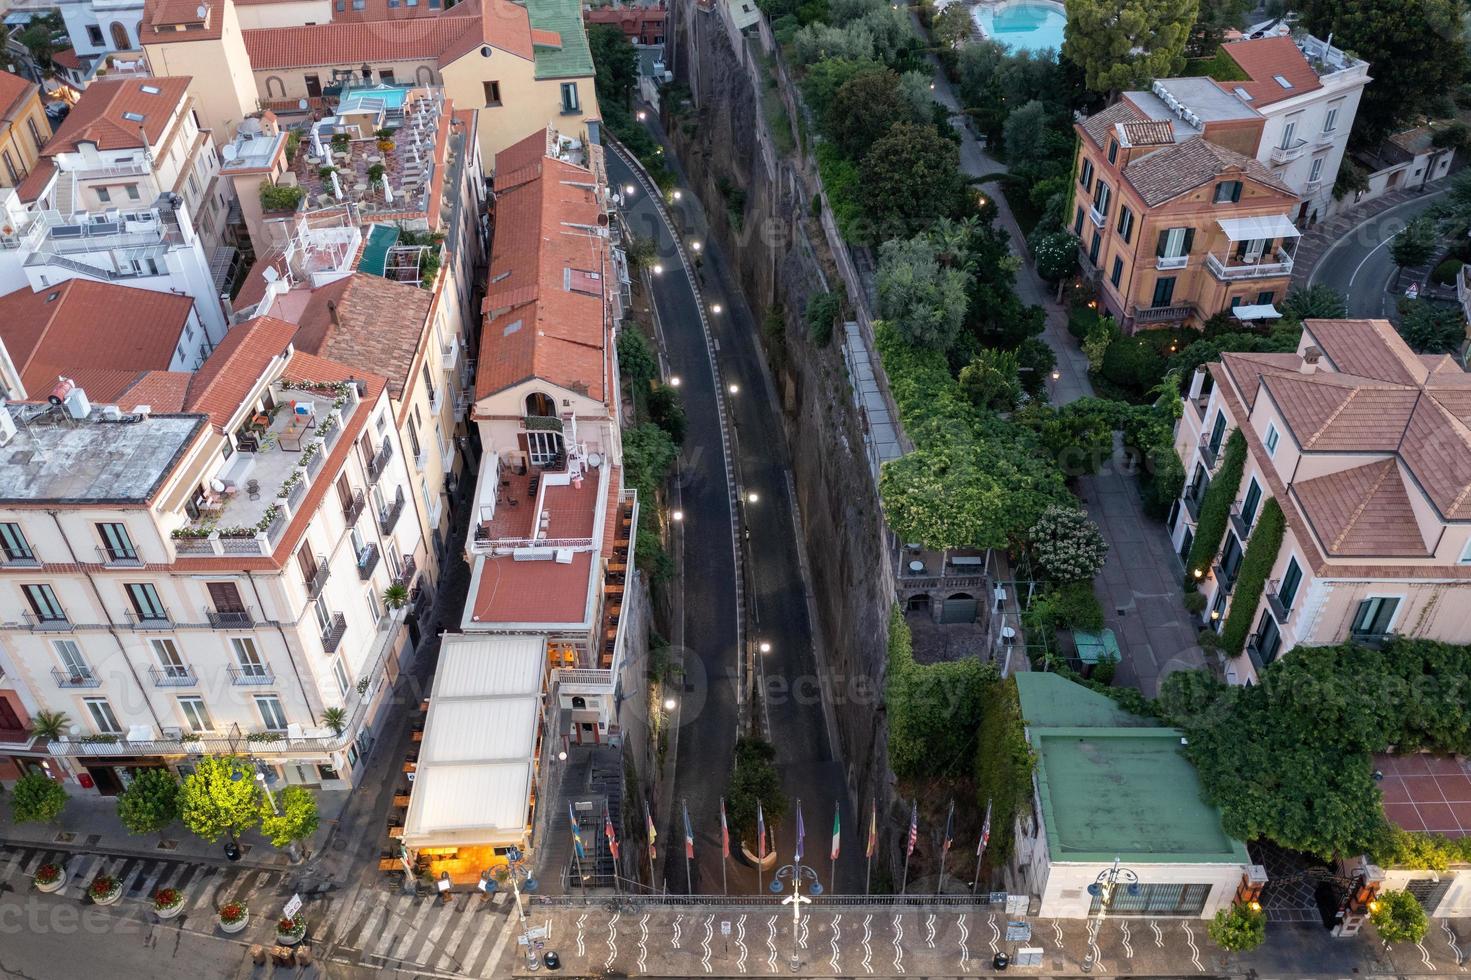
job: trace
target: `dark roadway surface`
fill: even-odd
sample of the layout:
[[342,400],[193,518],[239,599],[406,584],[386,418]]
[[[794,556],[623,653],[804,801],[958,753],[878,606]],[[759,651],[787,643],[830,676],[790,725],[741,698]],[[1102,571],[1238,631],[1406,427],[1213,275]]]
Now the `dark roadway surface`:
[[[838,870],[843,893],[863,889],[863,835],[847,797],[842,768],[830,742],[819,690],[806,590],[798,556],[784,432],[756,344],[757,321],[732,283],[719,248],[707,238],[703,211],[665,143],[683,195],[669,208],[687,243],[698,239],[704,246],[700,279],[723,385],[739,386],[725,401],[736,431],[734,473],[741,492],[759,497],[741,506],[747,525],[747,628],[751,642],[772,644],[758,669],[772,695],[756,707],[767,718],[790,810],[781,822],[767,821],[782,863],[791,863],[795,838],[795,801],[801,798],[807,835],[804,862],[815,866],[823,885],[830,888],[829,848],[835,799],[841,803],[843,840]],[[654,277],[654,300],[660,314],[671,372],[679,377],[689,424],[680,464],[685,548],[685,625],[687,678],[697,689],[683,694],[674,782],[661,792],[674,803],[660,829],[661,882],[672,892],[686,892],[681,799],[687,800],[695,835],[695,859],[691,873],[694,893],[720,893],[719,799],[726,789],[737,730],[738,655],[732,590],[735,576],[729,530],[730,509],[710,362],[696,307],[697,300],[666,225],[642,184],[624,212],[632,234],[653,239],[664,274]],[[754,892],[756,871],[735,855],[725,868],[731,893]],[[622,187],[634,181],[629,167],[616,152],[608,152],[609,181]]]
[[1432,191],[1391,208],[1364,221],[1326,251],[1309,277],[1309,284],[1325,284],[1346,298],[1347,316],[1353,318],[1386,318],[1395,312],[1394,297],[1388,288],[1397,271],[1387,243],[1406,226],[1410,220],[1429,209],[1443,195],[1442,191]]

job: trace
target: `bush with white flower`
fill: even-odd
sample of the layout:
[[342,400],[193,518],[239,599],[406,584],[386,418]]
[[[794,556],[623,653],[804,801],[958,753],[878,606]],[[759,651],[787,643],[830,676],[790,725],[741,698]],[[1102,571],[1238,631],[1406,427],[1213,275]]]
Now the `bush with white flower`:
[[1090,581],[1103,566],[1109,548],[1099,529],[1082,510],[1059,505],[1050,505],[1032,528],[1029,535],[1037,561],[1048,576],[1059,582]]

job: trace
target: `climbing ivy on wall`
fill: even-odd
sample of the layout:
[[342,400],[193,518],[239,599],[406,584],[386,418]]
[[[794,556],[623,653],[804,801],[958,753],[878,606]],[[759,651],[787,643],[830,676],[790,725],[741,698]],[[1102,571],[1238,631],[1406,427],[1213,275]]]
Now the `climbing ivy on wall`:
[[1285,528],[1285,520],[1281,509],[1274,498],[1269,498],[1262,509],[1261,516],[1252,533],[1241,564],[1234,595],[1222,635],[1222,648],[1228,656],[1239,655],[1243,650],[1268,575],[1280,550]]
[[1195,534],[1187,565],[1187,573],[1193,577],[1196,571],[1204,573],[1219,552],[1225,532],[1230,508],[1239,491],[1247,450],[1246,439],[1239,428],[1232,431],[1224,447],[1222,464],[1218,473],[1207,489],[1200,511]]

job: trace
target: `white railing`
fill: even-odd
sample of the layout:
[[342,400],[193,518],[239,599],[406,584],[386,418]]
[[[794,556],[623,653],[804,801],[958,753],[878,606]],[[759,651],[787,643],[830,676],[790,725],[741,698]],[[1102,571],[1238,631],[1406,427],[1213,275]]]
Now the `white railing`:
[[1105,221],[1105,217],[1103,213],[1098,210],[1095,206],[1090,205],[1088,209],[1088,215],[1091,222],[1097,227],[1102,228]]
[[1207,254],[1206,263],[1211,272],[1221,280],[1230,281],[1282,276],[1291,274],[1293,267],[1293,257],[1278,249],[1274,262],[1260,262],[1229,265],[1215,254]]
[[85,168],[74,171],[78,179],[85,180],[148,175],[149,171],[148,167],[144,161],[136,159],[128,162],[119,162],[112,165],[94,168]]
[[1286,145],[1274,146],[1270,152],[1271,163],[1278,164],[1291,162],[1301,157],[1305,151],[1307,144],[1306,139],[1295,139]]
[[1189,257],[1188,256],[1166,257],[1157,257],[1156,262],[1156,269],[1162,271],[1183,269],[1188,265]]
[[601,687],[612,688],[614,676],[612,669],[564,668],[557,668],[554,673],[554,679],[559,685],[585,687]]

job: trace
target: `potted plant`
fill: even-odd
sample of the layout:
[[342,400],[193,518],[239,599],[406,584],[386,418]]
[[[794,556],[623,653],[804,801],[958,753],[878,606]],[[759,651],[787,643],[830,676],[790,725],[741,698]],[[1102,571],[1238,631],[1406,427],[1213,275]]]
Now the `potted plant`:
[[347,714],[343,707],[331,707],[324,710],[322,718],[323,724],[332,730],[334,734],[340,736],[346,728]]
[[325,165],[318,168],[317,174],[322,180],[326,181],[330,179],[331,175],[337,172],[337,167],[329,165]]
[[37,738],[51,740],[56,740],[65,734],[70,724],[69,716],[65,712],[43,710],[37,712],[32,719],[32,735]]
[[163,888],[156,892],[153,899],[153,908],[159,919],[164,920],[170,919],[180,914],[184,907],[184,894],[181,890],[173,888]]
[[121,897],[122,885],[118,879],[110,875],[104,874],[98,874],[88,886],[88,895],[95,905],[105,906],[114,904]]
[[249,920],[249,913],[247,908],[239,902],[229,902],[217,910],[217,919],[220,929],[227,934],[237,933],[244,929]]
[[382,180],[387,169],[381,164],[373,164],[367,168],[367,176],[370,183],[376,184]]
[[343,152],[347,151],[350,142],[350,138],[348,134],[344,132],[333,133],[330,139],[332,149],[336,152]]
[[307,923],[304,915],[299,913],[293,918],[283,918],[278,920],[276,932],[276,944],[286,946],[292,946],[301,942],[305,936]]
[[67,874],[65,868],[60,864],[48,862],[40,866],[33,875],[33,881],[38,891],[45,893],[56,893],[66,886]]
[[377,148],[384,153],[392,152],[395,148],[395,140],[387,138],[380,138],[377,142]]
[[408,587],[402,583],[395,582],[384,589],[382,595],[383,604],[393,610],[401,609],[407,604],[409,597]]

